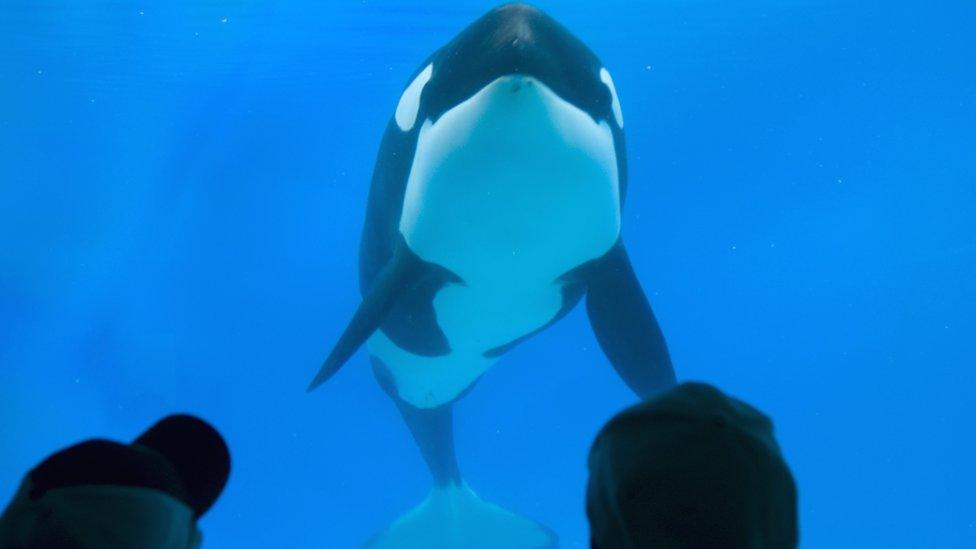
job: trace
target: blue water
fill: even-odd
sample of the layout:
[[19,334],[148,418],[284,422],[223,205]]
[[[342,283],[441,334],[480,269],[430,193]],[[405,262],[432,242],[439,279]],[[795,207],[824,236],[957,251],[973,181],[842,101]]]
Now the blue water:
[[[429,53],[494,4],[468,1],[391,2],[48,2],[6,0],[0,4],[0,500],[13,493],[22,473],[52,450],[97,434],[127,440],[165,413],[189,410],[219,426],[233,449],[234,469],[224,497],[202,522],[208,547],[354,547],[420,501],[428,488],[427,472],[404,426],[359,354],[328,384],[310,396],[303,391],[358,302],[356,255],[368,183],[379,140],[408,76]],[[623,229],[633,261],[662,323],[680,379],[707,380],[769,412],[799,485],[803,547],[976,547],[973,399],[976,358],[976,170],[976,49],[973,2],[623,2],[538,2],[598,52],[613,75],[625,115],[631,175]],[[480,494],[555,528],[565,547],[588,547],[583,500],[586,450],[598,426],[633,399],[600,352],[580,309],[505,357],[457,407],[458,450],[465,477]]]

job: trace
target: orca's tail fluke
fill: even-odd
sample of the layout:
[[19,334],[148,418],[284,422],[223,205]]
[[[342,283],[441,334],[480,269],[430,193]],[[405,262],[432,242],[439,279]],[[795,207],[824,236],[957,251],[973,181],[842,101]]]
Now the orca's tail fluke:
[[400,518],[366,544],[368,549],[447,549],[468,548],[489,549],[553,549],[559,546],[555,533],[536,522],[481,499],[465,483],[434,486],[428,497],[418,506]]

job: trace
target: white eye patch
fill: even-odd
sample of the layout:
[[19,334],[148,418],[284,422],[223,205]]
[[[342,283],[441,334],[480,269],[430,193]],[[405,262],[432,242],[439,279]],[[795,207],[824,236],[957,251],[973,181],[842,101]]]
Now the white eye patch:
[[419,104],[422,92],[425,86],[431,78],[433,68],[431,63],[411,82],[403,93],[400,99],[395,112],[395,119],[398,126],[402,131],[410,131],[415,124],[419,109]]
[[608,88],[611,94],[612,100],[612,108],[615,120],[618,126],[622,129],[623,127],[623,119],[621,106],[618,97],[612,78],[606,68],[601,68],[600,73],[600,79]]

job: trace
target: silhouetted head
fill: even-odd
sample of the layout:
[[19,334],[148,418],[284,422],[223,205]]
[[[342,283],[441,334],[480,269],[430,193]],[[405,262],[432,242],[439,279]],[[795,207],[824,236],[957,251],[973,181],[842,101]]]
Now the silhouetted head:
[[183,549],[199,545],[200,535],[195,523],[215,502],[227,482],[230,466],[230,455],[222,437],[209,424],[193,416],[175,415],[160,420],[129,445],[102,439],[85,441],[51,455],[29,473],[12,503],[0,518],[0,547],[117,547],[121,549]]
[[51,490],[72,486],[93,485],[110,485],[146,488],[161,491],[181,501],[191,508],[196,517],[203,515],[213,504],[223,489],[229,476],[230,456],[224,440],[214,428],[202,420],[188,415],[171,415],[159,421],[142,434],[130,445],[99,439],[84,442],[55,453],[35,468],[30,474],[33,484],[32,498],[38,499]]
[[705,384],[686,383],[657,398],[629,408],[612,419],[599,433],[590,452],[587,503],[593,546],[599,548],[738,549],[784,549],[796,547],[798,540],[795,483],[773,437],[771,421],[756,409]]

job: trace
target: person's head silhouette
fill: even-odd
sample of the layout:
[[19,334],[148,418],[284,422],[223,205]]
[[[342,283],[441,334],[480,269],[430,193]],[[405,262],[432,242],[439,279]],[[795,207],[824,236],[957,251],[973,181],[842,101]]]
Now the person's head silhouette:
[[28,473],[14,499],[0,519],[0,546],[7,548],[90,548],[99,547],[161,549],[185,549],[199,546],[202,537],[195,523],[215,502],[227,482],[230,468],[230,455],[224,440],[214,428],[200,419],[186,415],[172,415],[158,422],[129,444],[97,439],[82,442],[53,454]]
[[586,510],[591,526],[592,547],[603,549],[636,548],[690,549],[694,548],[753,549],[796,548],[798,537],[795,483],[774,439],[770,420],[758,410],[707,385],[688,382],[656,398],[631,407],[614,417],[598,434],[590,452]]

